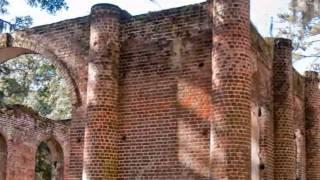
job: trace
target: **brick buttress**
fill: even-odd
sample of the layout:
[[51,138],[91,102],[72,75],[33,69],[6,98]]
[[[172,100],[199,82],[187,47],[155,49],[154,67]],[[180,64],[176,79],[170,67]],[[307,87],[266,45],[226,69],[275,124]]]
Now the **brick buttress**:
[[213,41],[212,64],[212,92],[213,106],[211,128],[210,159],[211,171],[210,175],[212,179],[241,179],[245,180],[250,179],[250,172],[251,118],[250,110],[252,83],[252,64],[250,46],[250,29],[249,6],[249,0],[213,0]]
[[118,161],[117,147],[119,138],[118,131],[118,114],[117,110],[118,106],[118,69],[120,45],[119,44],[119,21],[121,10],[116,6],[108,4],[99,4],[92,7],[91,17],[90,38],[89,65],[88,89],[87,93],[88,117],[85,133],[84,162],[84,166],[83,179],[117,179]]
[[320,179],[320,135],[320,96],[319,83],[320,81],[317,72],[309,71],[305,73],[305,99],[306,131],[306,141],[307,171],[307,180],[313,180]]
[[295,179],[295,174],[296,154],[295,150],[294,127],[294,114],[293,79],[292,56],[291,52],[292,50],[292,44],[291,40],[278,38],[274,40],[274,48],[273,71],[273,80],[274,114],[275,129],[274,130],[274,167],[275,179]]

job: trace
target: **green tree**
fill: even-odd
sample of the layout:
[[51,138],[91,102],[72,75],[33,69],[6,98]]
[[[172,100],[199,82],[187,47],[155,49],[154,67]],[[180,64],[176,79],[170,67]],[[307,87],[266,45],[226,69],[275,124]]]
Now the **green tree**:
[[[55,67],[46,60],[39,56],[33,55],[24,55],[0,65],[0,104],[22,104],[30,107],[37,111],[42,115],[54,119],[63,119],[70,118],[71,105],[68,92],[65,85],[65,81],[57,73]],[[68,7],[65,0],[25,0],[31,7],[40,8],[44,10],[50,14],[54,14],[63,9],[67,9]],[[10,31],[22,29],[32,26],[33,20],[31,16],[23,16],[21,17],[16,17],[14,21],[10,22],[0,19],[0,32],[8,30]],[[0,15],[9,14],[7,7],[9,6],[10,2],[9,0],[0,0]]]
[[42,115],[52,119],[69,119],[71,116],[71,109],[72,107],[70,99],[70,93],[66,87],[66,81],[58,73],[55,67],[46,59],[38,55],[23,55],[0,65],[0,102],[5,105],[10,104],[21,104],[30,107]]
[[[24,0],[32,7],[39,7],[44,10],[51,14],[54,14],[59,11],[63,9],[67,9],[68,7],[65,1],[66,0]],[[9,4],[10,4],[8,0],[0,0],[0,13],[4,14],[9,12],[8,11],[7,8]]]
[[[44,10],[50,14],[54,14],[59,11],[63,9],[68,9],[68,7],[65,1],[66,0],[25,0],[30,7],[40,8]],[[17,30],[26,28],[31,26],[33,21],[32,17],[28,15],[24,16],[20,16],[15,18],[14,22],[11,22],[0,19],[0,32]],[[7,0],[0,0],[0,15],[8,14],[9,13],[7,7],[9,6],[10,2]]]
[[39,146],[37,150],[36,157],[36,164],[35,171],[36,175],[35,179],[38,180],[51,180],[52,178],[52,168],[53,170],[52,163],[52,155],[48,146],[46,143],[42,142]]
[[294,52],[294,60],[303,60],[306,58],[312,58],[313,62],[311,69],[316,70],[320,70],[319,66],[320,50],[319,46],[320,44],[320,0],[291,0],[289,7],[289,11],[278,15],[280,20],[281,28],[279,28],[279,33],[280,35],[293,40]]

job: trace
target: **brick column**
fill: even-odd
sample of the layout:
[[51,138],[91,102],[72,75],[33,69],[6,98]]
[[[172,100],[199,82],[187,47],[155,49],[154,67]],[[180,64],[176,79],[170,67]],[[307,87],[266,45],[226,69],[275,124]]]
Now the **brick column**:
[[119,43],[119,18],[122,11],[116,6],[108,4],[99,4],[92,7],[91,17],[90,38],[90,44],[88,74],[87,107],[88,119],[85,132],[84,165],[83,179],[89,180],[104,179],[117,179],[118,161],[117,152],[118,138],[118,115],[117,111],[118,103],[118,66],[120,46]]
[[212,65],[212,93],[213,105],[211,129],[210,156],[211,179],[239,179],[248,180],[251,176],[250,160],[251,153],[250,149],[251,145],[251,115],[250,111],[252,84],[252,64],[250,46],[250,27],[249,0],[213,0],[213,42]]
[[316,180],[320,179],[320,92],[319,87],[320,83],[318,73],[309,71],[305,73],[305,105],[306,127],[306,145],[307,167],[307,180]]
[[274,39],[274,49],[273,72],[273,83],[274,105],[274,120],[275,124],[274,135],[274,167],[275,179],[295,179],[295,161],[296,157],[295,153],[294,124],[294,112],[293,107],[294,103],[293,94],[293,78],[292,55],[292,44],[290,40],[284,39]]

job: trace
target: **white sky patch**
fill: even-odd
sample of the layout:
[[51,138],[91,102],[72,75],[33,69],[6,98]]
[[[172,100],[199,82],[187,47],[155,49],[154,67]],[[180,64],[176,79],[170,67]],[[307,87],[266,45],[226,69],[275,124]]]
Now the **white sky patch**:
[[[197,3],[203,2],[206,0],[157,0],[157,3],[153,3],[149,0],[81,0],[66,0],[67,4],[69,5],[69,9],[67,11],[63,10],[64,11],[59,12],[54,16],[48,14],[44,11],[37,8],[32,8],[28,6],[24,0],[10,0],[9,12],[12,13],[1,18],[9,21],[14,19],[14,16],[20,16],[31,15],[34,19],[34,26],[42,25],[77,17],[84,16],[88,15],[92,6],[98,3],[109,3],[117,5],[123,9],[134,15],[146,13],[151,11],[155,11]],[[273,15],[275,17],[277,13],[282,12],[286,10],[289,0],[251,0],[251,18],[253,22],[257,27],[264,37],[269,35],[270,19]]]
[[146,13],[152,11],[157,11],[174,7],[184,6],[185,5],[203,2],[205,0],[175,0],[177,1],[169,0],[157,0],[158,3],[153,3],[149,0],[132,0],[71,0],[66,0],[67,4],[69,5],[69,9],[67,11],[63,11],[59,12],[54,16],[48,14],[44,11],[37,8],[32,8],[27,5],[24,0],[10,0],[10,6],[8,9],[11,14],[3,17],[6,20],[10,20],[14,19],[14,16],[18,16],[31,15],[34,19],[34,26],[52,23],[66,19],[74,18],[89,15],[91,7],[95,4],[102,3],[107,3],[114,4],[134,15]]
[[266,37],[270,37],[270,30],[269,32],[271,21],[271,17],[273,17],[274,21],[274,28],[273,26],[274,31],[273,35],[276,36],[275,30],[281,25],[277,22],[277,14],[282,13],[288,11],[288,5],[290,1],[291,0],[251,0],[251,19],[252,21],[258,29],[261,34]]

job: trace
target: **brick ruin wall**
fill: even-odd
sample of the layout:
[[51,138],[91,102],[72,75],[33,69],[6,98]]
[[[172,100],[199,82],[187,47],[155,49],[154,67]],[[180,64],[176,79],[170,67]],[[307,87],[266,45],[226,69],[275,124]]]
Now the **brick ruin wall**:
[[87,60],[89,48],[90,28],[89,17],[85,16],[56,23],[36,27],[22,31],[18,31],[11,34],[2,34],[0,37],[1,41],[0,46],[0,62],[3,62],[7,60],[23,54],[39,54],[48,59],[56,66],[60,73],[65,79],[70,93],[73,106],[71,127],[70,132],[70,147],[69,178],[72,179],[80,179],[82,175],[83,153],[84,140],[85,122],[87,117],[86,110],[87,73],[88,66]]
[[[75,103],[70,130],[70,150],[67,175],[65,179],[81,179],[84,175],[90,178],[104,177],[124,179],[208,179],[217,172],[221,177],[225,172],[213,167],[215,155],[209,154],[214,142],[210,142],[212,110],[220,107],[213,107],[214,97],[221,97],[212,93],[213,66],[218,66],[213,59],[213,27],[210,4],[202,3],[194,5],[136,16],[130,16],[116,7],[108,5],[106,10],[96,7],[94,16],[81,18],[33,28],[25,32],[18,32],[2,46],[25,48],[57,60],[57,65],[70,80],[71,90],[75,91]],[[245,164],[240,168],[246,168],[244,176],[251,174],[251,179],[318,179],[317,167],[320,160],[320,153],[317,149],[317,128],[320,92],[317,88],[318,78],[310,71],[305,78],[293,69],[291,62],[291,42],[284,39],[263,39],[251,25],[250,48],[250,57],[252,61],[251,120],[251,166]],[[5,122],[17,127],[17,135],[23,126],[11,116],[5,116]],[[231,167],[237,172],[237,168],[227,163],[220,163],[217,167]],[[234,155],[232,151],[226,157],[225,161],[230,161]],[[112,36],[112,40],[108,41],[103,35]],[[60,134],[60,126],[53,130]],[[97,167],[93,163],[103,163]],[[33,140],[30,145],[36,144]]]
[[209,120],[211,104],[210,90],[211,86],[211,48],[212,44],[211,37],[210,19],[207,12],[207,7],[203,4],[190,7],[164,11],[158,13],[134,17],[126,21],[122,26],[121,36],[120,71],[120,103],[119,107],[120,115],[120,139],[119,173],[124,179],[137,178],[146,178],[173,179],[177,178],[206,179],[209,173],[209,143],[210,127]]
[[62,150],[61,155],[63,158],[63,167],[57,167],[63,170],[63,177],[68,178],[69,163],[70,145],[69,141],[70,121],[59,122],[41,117],[36,113],[28,108],[16,105],[15,106],[5,107],[1,107],[0,112],[0,134],[4,142],[1,147],[1,150],[6,149],[6,159],[2,155],[0,179],[1,179],[5,176],[8,180],[27,180],[35,179],[36,152],[41,142],[49,142],[50,140],[56,142],[58,147],[60,146]]

